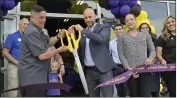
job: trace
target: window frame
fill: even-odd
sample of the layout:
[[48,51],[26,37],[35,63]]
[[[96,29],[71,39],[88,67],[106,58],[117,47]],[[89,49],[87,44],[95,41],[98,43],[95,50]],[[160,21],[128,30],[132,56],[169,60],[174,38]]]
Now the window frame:
[[161,2],[166,3],[167,7],[167,15],[170,16],[171,15],[170,10],[170,4],[176,4],[176,1],[173,1],[169,0],[171,1],[168,0],[166,1],[154,1],[157,2]]

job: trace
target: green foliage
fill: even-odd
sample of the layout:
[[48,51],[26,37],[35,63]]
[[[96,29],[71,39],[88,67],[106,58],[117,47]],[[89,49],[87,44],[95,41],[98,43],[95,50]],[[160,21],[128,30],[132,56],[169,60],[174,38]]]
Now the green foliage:
[[25,1],[21,2],[21,11],[30,11],[30,10],[32,6],[37,4],[37,0],[23,0]]
[[77,2],[75,1],[69,1],[73,4],[72,5],[68,12],[71,14],[83,14],[84,9],[88,7],[88,4],[84,3],[81,5],[77,5]]

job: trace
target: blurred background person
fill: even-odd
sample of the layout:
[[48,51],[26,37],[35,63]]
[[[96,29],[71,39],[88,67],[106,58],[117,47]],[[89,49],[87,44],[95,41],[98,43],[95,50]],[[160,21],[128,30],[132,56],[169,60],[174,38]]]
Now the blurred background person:
[[[118,43],[120,34],[123,33],[123,28],[122,24],[116,24],[114,28],[113,27],[114,31],[114,32],[116,36],[116,38],[114,38],[114,39],[110,41],[109,45],[109,49],[112,57],[114,61],[117,66],[117,68],[113,69],[113,77],[115,77],[123,73],[124,71],[125,73],[125,70],[123,66],[120,61],[118,51],[117,49],[118,45],[117,45]],[[125,87],[125,83],[120,83],[122,84],[117,84],[115,85],[117,90],[117,96],[122,97],[126,97]]]
[[[153,72],[152,75],[152,87],[151,85],[152,89],[151,93],[152,97],[159,97],[160,83],[160,73],[158,72]],[[148,26],[150,25],[146,23],[142,23],[141,25],[140,23],[139,30],[142,32],[148,32],[150,34],[155,47],[156,47],[157,37],[157,35],[152,33],[151,30],[150,26]],[[157,61],[156,57],[153,62],[156,63]],[[147,54],[148,56],[149,54],[149,50]]]
[[[19,30],[16,32],[8,35],[5,41],[3,48],[3,53],[2,53],[4,57],[5,58],[9,61],[8,70],[8,89],[10,89],[15,88],[19,86],[18,77],[18,67],[20,54],[21,40],[24,30],[27,26],[29,22],[30,21],[26,18],[22,18],[19,23]],[[12,91],[8,92],[8,97],[17,97],[18,95],[18,91],[16,90],[14,91]]]
[[[57,53],[51,58],[52,62],[53,60],[57,60],[59,62],[60,66],[61,66],[59,70],[62,76],[65,74],[65,68],[63,60],[59,53]],[[48,35],[48,30],[46,29],[42,29],[42,30],[47,37],[50,38],[49,33]],[[52,46],[48,47],[48,50],[55,50],[56,49],[55,46]],[[60,36],[64,37],[65,35],[65,33],[59,33]],[[61,31],[59,28],[60,31],[57,30],[56,32],[61,32]]]
[[[170,16],[166,18],[164,22],[164,26],[162,32],[162,33],[158,39],[157,44],[156,50],[157,52],[157,57],[160,62],[160,63],[165,65],[167,64],[176,63],[176,18],[172,16]],[[176,72],[161,72],[161,75],[167,86],[169,92],[169,96],[172,97],[176,97]]]
[[[62,63],[57,61],[59,60],[51,59],[50,65],[50,69],[48,73],[48,82],[51,83],[63,83],[63,80],[61,72],[59,71],[61,67],[61,64],[59,63]],[[48,89],[46,94],[47,94],[48,97],[59,97],[61,94],[60,89]]]

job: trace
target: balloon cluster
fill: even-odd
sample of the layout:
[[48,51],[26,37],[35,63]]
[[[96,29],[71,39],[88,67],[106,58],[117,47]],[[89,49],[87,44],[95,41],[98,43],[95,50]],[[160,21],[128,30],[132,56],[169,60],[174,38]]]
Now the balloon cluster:
[[151,30],[151,33],[155,34],[155,29],[153,25],[151,24],[149,18],[148,20],[148,15],[146,11],[142,10],[141,9],[140,15],[135,18],[137,18],[137,22],[136,27],[139,28],[139,27],[142,23],[146,23],[150,26]]
[[[119,19],[119,20],[121,24],[125,25],[125,16],[130,13],[136,16],[137,20],[137,27],[138,29],[141,23],[146,23],[150,25],[152,32],[153,33],[155,33],[155,29],[150,23],[149,18],[148,20],[148,15],[146,11],[142,10],[141,5],[137,4],[137,0],[99,0],[98,2],[100,6],[101,7],[111,11],[111,12],[115,17],[115,18]],[[124,26],[125,28],[126,29],[127,29],[126,26]]]
[[2,13],[1,16],[6,16],[8,12],[8,10],[11,10],[18,5],[18,2],[22,2],[24,0],[0,0],[0,13]]
[[135,15],[136,16],[138,16],[139,15],[141,10],[141,7],[138,3],[137,5],[137,0],[99,0],[99,2],[98,2],[100,6],[101,7],[111,11],[111,12],[116,18],[120,20],[123,25],[124,23],[124,18],[127,14],[131,13]]

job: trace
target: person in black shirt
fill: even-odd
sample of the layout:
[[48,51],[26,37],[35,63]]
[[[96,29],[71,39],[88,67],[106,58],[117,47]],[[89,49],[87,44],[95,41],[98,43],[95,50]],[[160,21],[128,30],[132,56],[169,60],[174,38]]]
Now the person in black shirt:
[[[152,97],[159,97],[160,83],[160,76],[159,72],[153,72],[152,75],[152,82],[151,86],[152,84],[151,88],[152,86],[151,93]],[[154,46],[156,46],[157,39],[157,35],[152,33],[151,30],[150,26],[148,26],[150,25],[146,23],[142,23],[141,25],[140,23],[139,30],[142,32],[148,32],[151,36]],[[157,61],[156,57],[153,62],[154,63],[158,62]],[[147,56],[149,53],[148,51],[148,53]]]
[[[164,27],[162,31],[162,36],[161,34],[159,38],[158,38],[156,50],[157,50],[157,57],[160,62],[165,65],[168,64],[172,63],[176,63],[176,18],[172,16],[168,16],[170,17],[167,17],[164,23]],[[162,72],[161,75],[165,82],[167,86],[169,92],[169,96],[172,97],[176,97],[176,72]]]

